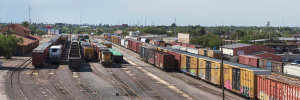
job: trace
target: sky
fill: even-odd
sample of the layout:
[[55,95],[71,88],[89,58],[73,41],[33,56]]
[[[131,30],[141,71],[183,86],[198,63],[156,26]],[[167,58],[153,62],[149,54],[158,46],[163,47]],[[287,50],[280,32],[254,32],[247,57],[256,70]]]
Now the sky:
[[[170,25],[175,22],[176,17],[176,24],[181,26],[190,25],[213,26],[222,26],[220,25],[228,26],[232,25],[237,26],[265,26],[268,20],[272,26],[292,26],[290,27],[300,26],[300,0],[0,0],[0,22],[17,22],[28,21],[30,17],[32,22],[55,23],[62,23],[81,24],[85,23],[90,24],[124,24],[135,25],[139,23],[141,25]],[[31,9],[31,17],[29,15],[29,6]]]

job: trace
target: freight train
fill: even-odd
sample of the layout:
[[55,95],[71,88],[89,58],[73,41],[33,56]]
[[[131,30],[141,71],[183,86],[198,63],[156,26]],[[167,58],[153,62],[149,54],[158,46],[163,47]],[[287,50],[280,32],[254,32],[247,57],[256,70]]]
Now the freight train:
[[[60,35],[57,35],[50,39],[51,40],[47,42],[40,45],[32,51],[32,64],[33,64],[35,68],[43,67],[49,59],[52,62],[57,62],[53,60],[55,59],[53,58],[56,58],[61,55],[61,53],[59,54],[54,54],[54,51],[56,51],[57,49],[54,50],[55,47],[55,45],[60,45],[60,47],[62,50],[65,45],[68,39],[68,36],[67,35],[63,35],[59,34]],[[54,48],[50,50],[51,47]]]
[[[221,71],[222,61],[218,59],[223,55],[218,51],[207,49],[200,50],[196,53],[192,53],[196,50],[189,50],[179,47],[179,49],[164,47],[155,42],[151,43],[143,42],[136,39],[124,39],[119,37],[112,34],[105,34],[104,37],[105,40],[110,41],[118,45],[122,46],[139,54],[140,54],[140,59],[159,68],[169,70],[177,70],[199,79],[216,85],[221,86]],[[263,69],[237,63],[225,61],[223,62],[224,74],[224,85],[225,89],[251,99],[262,99],[266,100],[271,99],[276,99],[280,100],[287,99],[300,99],[300,80],[296,78],[288,79],[292,77],[286,75],[276,74],[271,72],[270,70]],[[184,45],[184,47],[192,48],[196,46],[194,45],[180,43],[179,46]],[[165,63],[167,62],[176,62],[174,63]]]

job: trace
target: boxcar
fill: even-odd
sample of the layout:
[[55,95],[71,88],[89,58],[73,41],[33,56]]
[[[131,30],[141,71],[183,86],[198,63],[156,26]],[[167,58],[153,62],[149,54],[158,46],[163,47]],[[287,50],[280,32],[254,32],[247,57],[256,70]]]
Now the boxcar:
[[140,53],[140,48],[142,45],[142,43],[138,41],[136,43],[136,52],[139,53]]
[[180,58],[181,60],[181,55],[182,51],[178,50],[177,50],[171,49],[173,50],[168,50],[168,53],[174,55],[174,57],[175,61],[174,59],[176,68],[178,71],[180,68],[181,62]]
[[131,50],[135,52],[137,52],[137,41],[135,40],[133,40],[131,44],[132,45],[131,48],[132,46]]
[[111,58],[114,63],[122,63],[123,59],[123,55],[119,52],[111,48],[109,48],[109,51],[112,52],[112,57]]
[[92,60],[95,58],[94,54],[95,56],[94,52],[95,54],[94,49],[95,48],[92,48],[90,43],[88,42],[83,42],[81,45],[81,46],[83,53],[83,57],[87,60]]
[[300,100],[300,82],[299,77],[295,78],[288,75],[282,74],[274,74],[272,75],[258,75],[257,78],[257,98],[261,100]]
[[104,65],[105,66],[110,65],[112,63],[111,56],[111,52],[109,51],[102,51],[101,54],[101,58],[100,56],[101,60],[100,58],[100,63]]
[[249,55],[239,55],[239,63],[242,64],[248,65],[256,67],[259,67],[259,62],[258,64],[259,60],[260,57]]
[[176,70],[175,65],[174,63],[173,63],[175,59],[174,60],[174,55],[169,54],[164,52],[160,52],[158,53],[159,55],[159,59],[158,63],[159,61],[159,66],[156,67],[158,67],[165,70]]
[[33,64],[35,68],[43,66],[46,62],[48,55],[48,51],[51,44],[52,43],[44,43],[40,45],[32,51],[32,64]]
[[277,72],[282,73],[284,68],[283,66],[283,62],[276,61],[264,59],[262,58],[260,58],[259,61],[259,67],[265,69],[271,70],[273,72]]
[[151,50],[147,50],[148,54],[148,55],[147,59],[148,57],[147,62],[153,65],[155,64],[155,56],[156,52],[157,52],[159,51],[153,49]]
[[180,70],[185,73],[190,75],[195,76],[197,75],[197,68],[198,62],[197,64],[198,59],[197,57],[199,56],[194,54],[183,52],[181,54],[181,63]]
[[141,46],[140,59],[142,59],[142,60],[147,62],[148,60],[148,50],[154,50],[154,48],[152,47],[145,46]]
[[102,44],[107,46],[108,48],[112,48],[112,43],[107,41],[103,41],[105,42],[102,42]]

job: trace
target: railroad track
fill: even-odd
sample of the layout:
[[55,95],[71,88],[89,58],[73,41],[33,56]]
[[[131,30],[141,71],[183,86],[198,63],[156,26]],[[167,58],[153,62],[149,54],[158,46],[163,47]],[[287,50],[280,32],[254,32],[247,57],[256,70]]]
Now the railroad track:
[[48,99],[55,99],[53,98],[58,99],[55,95],[54,97],[54,95],[49,89],[41,80],[39,76],[40,72],[41,69],[39,69],[35,68],[34,70],[33,68],[33,72],[32,70],[30,74],[30,79],[33,80],[36,84],[38,88],[41,92],[44,97]]
[[90,87],[88,85],[85,81],[80,78],[77,72],[73,72],[73,77],[75,77],[76,81],[77,84],[82,91],[85,95],[89,96],[89,99],[94,100],[103,100],[103,98],[96,93],[98,92],[95,91]]
[[[28,100],[27,96],[25,95],[23,90],[22,89],[20,85],[20,74],[30,63],[31,65],[32,59],[30,58],[26,60],[22,63],[23,64],[17,66],[16,69],[13,70],[10,75],[10,86],[12,90],[13,94],[14,97],[18,99],[23,99]],[[18,91],[20,92],[17,92]]]
[[[204,90],[210,93],[215,95],[222,96],[222,93],[221,92],[211,88],[205,86],[201,83],[197,81],[186,78],[185,77],[187,76],[182,76],[182,74],[178,73],[169,73],[170,75],[179,79],[190,85],[202,90]],[[237,98],[233,96],[227,95],[225,95],[225,98],[231,100],[238,100],[241,98]],[[189,77],[188,75],[187,77]]]
[[[132,89],[124,82],[113,72],[110,69],[106,68],[107,71],[111,73],[111,77],[104,74],[100,72],[93,67],[95,67],[92,63],[93,72],[94,74],[107,80],[112,83],[114,82],[116,83],[117,83],[119,89],[121,89],[130,99],[134,99],[138,98],[138,99],[142,100],[142,98],[136,94],[133,90],[134,89]],[[114,81],[112,82],[110,81]]]
[[49,69],[47,75],[48,73],[48,80],[50,80],[50,81],[57,92],[59,92],[64,99],[71,100],[77,100],[76,96],[72,95],[70,91],[65,87],[64,86],[62,82],[56,77],[56,71],[58,67],[55,65],[49,65]]

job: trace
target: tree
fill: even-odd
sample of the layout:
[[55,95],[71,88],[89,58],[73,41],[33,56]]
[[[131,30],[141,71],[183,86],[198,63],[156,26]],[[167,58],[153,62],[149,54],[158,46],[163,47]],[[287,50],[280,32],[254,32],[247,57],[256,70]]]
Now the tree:
[[30,26],[28,22],[26,21],[24,22],[22,22],[22,24],[23,26],[28,28]]
[[250,40],[253,40],[252,36],[245,36],[241,38],[239,42],[240,43],[245,43],[250,44]]
[[18,46],[18,44],[22,44],[23,43],[23,39],[22,38],[18,38],[14,35],[0,35],[0,55],[4,56],[6,59],[10,59],[12,57],[16,50]]
[[101,28],[97,28],[95,31],[95,35],[100,35],[104,33],[104,32]]
[[172,22],[171,27],[176,27],[177,26],[174,22],[173,24]]

